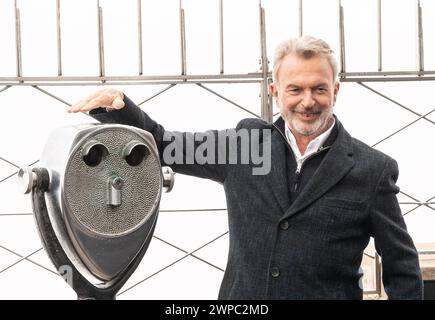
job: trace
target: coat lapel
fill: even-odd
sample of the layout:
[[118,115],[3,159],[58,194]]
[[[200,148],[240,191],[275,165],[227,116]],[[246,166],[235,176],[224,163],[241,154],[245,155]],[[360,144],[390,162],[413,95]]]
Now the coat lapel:
[[271,139],[271,170],[267,178],[268,184],[272,191],[272,193],[279,204],[281,208],[283,213],[287,211],[290,205],[289,189],[289,185],[286,162],[288,150],[285,141],[278,130],[277,131],[276,127],[272,129]]
[[297,213],[305,208],[319,198],[342,179],[350,170],[354,166],[352,140],[350,136],[342,126],[340,122],[336,119],[338,127],[338,134],[335,141],[312,177],[295,200],[294,202],[286,212],[283,218],[287,218]]

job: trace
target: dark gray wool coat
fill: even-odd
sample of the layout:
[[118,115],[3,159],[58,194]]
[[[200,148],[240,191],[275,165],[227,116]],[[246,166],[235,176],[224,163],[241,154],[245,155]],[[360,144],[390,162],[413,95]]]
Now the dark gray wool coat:
[[[351,137],[336,118],[335,139],[295,199],[289,193],[288,169],[289,153],[288,145],[283,135],[283,119],[273,126],[258,119],[245,119],[238,124],[237,129],[270,129],[271,133],[263,143],[271,143],[271,169],[268,175],[252,175],[252,165],[234,164],[176,164],[170,166],[177,172],[214,180],[222,184],[225,190],[228,210],[230,246],[227,264],[219,295],[219,299],[362,299],[362,290],[359,283],[361,276],[360,266],[363,252],[372,236],[375,240],[376,249],[382,258],[384,288],[390,299],[421,299],[423,294],[422,281],[416,249],[406,229],[396,196],[399,190],[395,183],[398,176],[398,168],[395,160]],[[154,137],[161,155],[168,142],[163,141],[164,129],[125,97],[126,106],[121,110],[109,112],[99,109],[91,111],[91,115],[103,123],[117,123],[135,126],[149,131]],[[172,133],[186,136],[186,133]]]

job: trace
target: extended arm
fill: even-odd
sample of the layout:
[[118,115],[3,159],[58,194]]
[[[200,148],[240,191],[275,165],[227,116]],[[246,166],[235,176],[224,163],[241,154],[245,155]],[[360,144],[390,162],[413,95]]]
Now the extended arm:
[[168,165],[176,172],[214,180],[221,183],[225,180],[228,169],[228,163],[218,164],[216,160],[217,156],[213,159],[212,154],[217,155],[218,149],[217,141],[218,131],[210,131],[203,133],[198,133],[176,132],[166,131],[163,126],[153,120],[127,97],[119,91],[112,89],[105,89],[81,101],[70,108],[69,112],[84,112],[88,111],[91,116],[103,123],[114,123],[134,126],[147,131],[152,134],[156,142],[159,152],[162,165]]

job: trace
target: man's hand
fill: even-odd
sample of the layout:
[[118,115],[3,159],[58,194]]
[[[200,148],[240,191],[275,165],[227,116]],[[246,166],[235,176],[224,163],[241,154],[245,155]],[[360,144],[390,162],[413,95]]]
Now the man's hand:
[[106,89],[100,90],[75,104],[68,109],[67,108],[67,112],[71,113],[84,112],[88,112],[92,110],[100,107],[105,108],[109,111],[114,109],[119,110],[125,106],[124,99],[124,94],[118,90],[111,88]]

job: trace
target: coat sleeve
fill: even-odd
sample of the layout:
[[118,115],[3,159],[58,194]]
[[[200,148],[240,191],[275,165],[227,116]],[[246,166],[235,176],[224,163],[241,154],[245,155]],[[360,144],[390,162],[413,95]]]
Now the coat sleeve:
[[124,99],[125,105],[123,109],[108,112],[103,108],[94,109],[89,114],[101,123],[114,123],[133,126],[150,132],[153,136],[159,151],[160,159],[162,165],[171,167],[175,172],[213,180],[223,184],[229,170],[228,161],[217,161],[218,149],[218,137],[221,132],[215,130],[201,133],[177,132],[168,131],[161,125],[156,122],[137,106],[126,95]]
[[396,184],[398,176],[398,169],[397,162],[391,158],[386,160],[385,166],[379,179],[374,194],[370,212],[370,223],[372,236],[374,237],[376,250],[382,258],[382,275],[384,287],[389,299],[423,299],[423,286],[417,251],[411,238],[407,230],[396,195],[400,191]]

